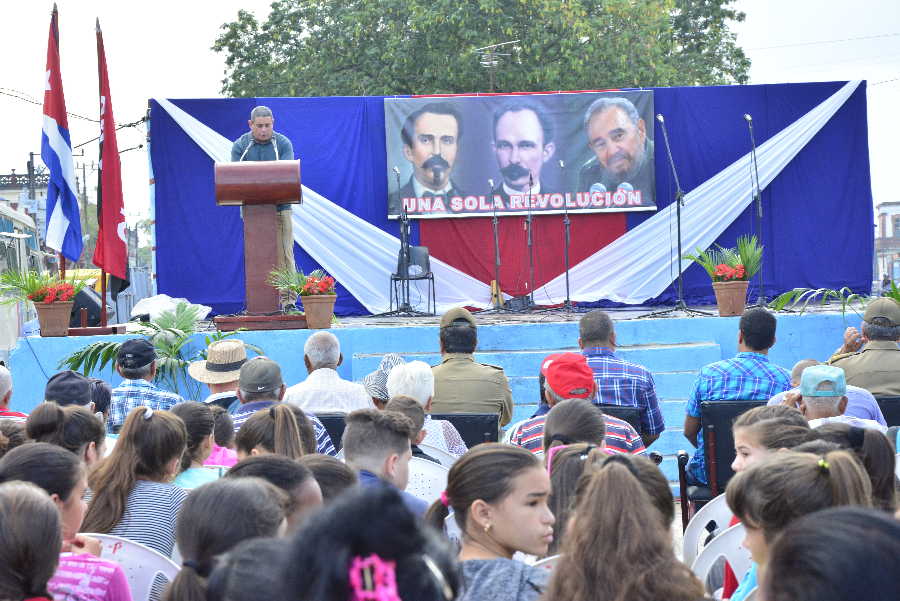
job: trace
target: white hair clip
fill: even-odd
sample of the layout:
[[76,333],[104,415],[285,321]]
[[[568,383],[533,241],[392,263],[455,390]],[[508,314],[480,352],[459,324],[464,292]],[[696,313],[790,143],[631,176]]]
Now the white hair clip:
[[143,418],[148,421],[153,415],[153,409],[150,407],[146,407],[145,410]]

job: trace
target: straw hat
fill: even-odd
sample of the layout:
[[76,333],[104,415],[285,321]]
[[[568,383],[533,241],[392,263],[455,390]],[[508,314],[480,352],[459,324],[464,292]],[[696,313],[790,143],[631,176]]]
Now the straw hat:
[[193,362],[188,367],[188,371],[191,377],[200,382],[208,384],[219,384],[238,381],[241,367],[247,360],[246,350],[243,341],[233,338],[229,338],[211,343],[207,349],[207,359]]

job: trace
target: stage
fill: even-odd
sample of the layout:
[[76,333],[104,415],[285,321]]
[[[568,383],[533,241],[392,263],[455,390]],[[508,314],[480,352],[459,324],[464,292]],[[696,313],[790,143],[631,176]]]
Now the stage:
[[[663,470],[671,481],[678,480],[674,456],[679,449],[693,450],[682,434],[685,404],[698,369],[706,364],[736,354],[738,317],[682,317],[640,318],[653,310],[643,307],[609,311],[615,321],[620,356],[644,365],[653,373],[667,429],[651,448],[664,454]],[[538,403],[537,377],[541,360],[552,352],[577,350],[579,313],[533,313],[517,315],[487,315],[475,317],[479,323],[477,360],[502,366],[510,380],[515,406],[513,422],[530,417]],[[376,368],[383,354],[396,351],[409,360],[419,359],[433,365],[440,361],[438,346],[438,318],[388,318],[342,318],[331,331],[341,340],[344,361],[338,370],[344,378],[358,381]],[[818,311],[801,314],[778,313],[777,342],[769,355],[775,363],[789,369],[800,359],[809,358],[824,360],[840,345],[845,327],[859,326],[860,317],[851,311],[844,315],[837,311]],[[23,337],[10,357],[14,386],[11,409],[27,412],[42,400],[46,379],[58,370],[59,359],[97,340],[123,340],[126,336],[51,338]],[[238,337],[259,347],[282,366],[285,383],[292,386],[306,377],[302,346],[314,330],[277,330],[262,332],[242,332]],[[108,369],[97,375],[115,386],[121,379]],[[193,344],[202,346],[208,331],[195,334]]]

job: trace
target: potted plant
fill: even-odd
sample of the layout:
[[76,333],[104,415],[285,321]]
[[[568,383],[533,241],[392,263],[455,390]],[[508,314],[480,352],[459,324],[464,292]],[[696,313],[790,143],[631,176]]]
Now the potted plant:
[[33,303],[37,312],[42,337],[67,336],[75,297],[86,284],[83,280],[65,280],[53,274],[33,271],[11,271],[0,274],[0,294],[4,295],[3,303],[14,303],[28,300]]
[[295,272],[291,269],[279,268],[269,273],[268,283],[285,296],[296,296],[296,304],[302,305],[308,328],[313,329],[329,329],[332,321],[336,299],[335,280],[320,269],[315,270],[307,275],[300,271]]
[[703,251],[698,248],[695,254],[688,254],[684,257],[701,265],[711,278],[720,316],[733,316],[742,314],[745,307],[749,280],[760,270],[763,248],[754,236],[745,236],[738,237],[736,248],[726,248],[719,246]]

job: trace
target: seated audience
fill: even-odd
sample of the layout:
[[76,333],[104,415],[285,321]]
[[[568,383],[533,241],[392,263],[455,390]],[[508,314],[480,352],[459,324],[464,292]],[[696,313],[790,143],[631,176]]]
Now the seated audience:
[[802,373],[800,393],[786,393],[782,404],[799,409],[809,422],[810,427],[815,428],[827,423],[844,423],[861,427],[875,429],[884,434],[887,429],[876,421],[845,415],[847,403],[845,375],[841,368],[825,365],[817,365],[806,368]]
[[203,467],[204,463],[211,453],[213,441],[214,418],[210,406],[194,401],[189,401],[176,405],[170,412],[182,419],[185,425],[187,434],[187,449],[182,458],[179,473],[173,482],[176,485],[189,490],[218,479],[219,475],[217,471]]
[[322,511],[315,520],[310,520],[294,538],[282,574],[287,594],[279,598],[289,601],[366,600],[398,601],[404,599],[419,601],[453,601],[459,588],[456,563],[445,545],[404,506],[397,491],[387,487],[361,488],[349,493]]
[[[286,387],[283,383],[280,366],[274,361],[266,357],[259,356],[249,360],[241,367],[237,394],[241,404],[233,413],[233,419],[235,432],[239,431],[245,422],[258,411],[269,408],[280,403],[285,396]],[[324,454],[337,455],[330,437],[321,422],[312,414],[305,414],[312,424],[315,439],[317,452]]]
[[0,419],[0,458],[13,449],[29,441],[25,431],[25,426],[24,422],[10,419]]
[[373,401],[362,385],[342,379],[336,369],[343,361],[339,340],[334,334],[326,331],[318,331],[308,338],[304,346],[304,360],[308,373],[306,380],[290,387],[284,398],[286,402],[296,404],[306,412],[319,413],[348,413],[357,409],[374,407]]
[[109,456],[102,460],[89,476],[88,482],[93,495],[84,522],[84,531],[105,533],[126,538],[145,545],[166,556],[171,556],[175,544],[174,535],[177,516],[188,492],[170,483],[180,470],[182,456],[186,450],[187,432],[183,421],[169,411],[157,411],[144,405],[131,410],[122,428],[117,444]]
[[613,322],[609,315],[601,310],[594,310],[582,317],[579,324],[579,346],[594,374],[594,378],[598,388],[597,403],[602,404],[633,406],[641,409],[640,435],[645,446],[651,445],[666,428],[655,390],[655,384],[651,373],[645,367],[620,358],[615,353],[617,340]]
[[[544,388],[543,397],[546,401],[545,410],[541,410],[533,417],[523,422],[516,427],[510,438],[511,443],[525,448],[538,455],[543,455],[544,449],[543,441],[547,414],[561,402],[569,400],[579,400],[589,405],[596,396],[596,385],[591,368],[587,364],[585,356],[575,353],[561,353],[548,356],[542,363],[541,373],[544,377]],[[580,441],[598,444],[605,440],[605,447],[615,452],[643,454],[646,450],[641,438],[631,425],[624,421],[601,412],[594,406],[588,421],[595,426],[589,434],[581,425],[573,424],[582,437],[574,436],[570,442]],[[599,434],[600,438],[585,439],[584,435],[595,436],[600,431],[597,415],[603,422],[603,434]],[[576,435],[575,429],[567,434]]]
[[810,433],[810,428],[804,417],[797,410],[781,405],[756,407],[740,415],[732,425],[735,452],[735,458],[731,466],[735,473],[742,471],[757,461],[781,449],[790,449],[807,440]]
[[[850,416],[876,421],[882,425],[887,426],[883,413],[874,396],[869,391],[856,386],[846,385],[847,404],[844,414]],[[796,363],[791,372],[791,389],[787,391],[776,394],[768,401],[768,405],[778,405],[783,404],[785,395],[789,393],[799,393],[802,373],[808,367],[822,364],[818,361],[813,359],[804,359]]]
[[177,543],[183,561],[181,570],[165,591],[162,601],[206,601],[207,580],[215,566],[215,557],[228,551],[243,541],[259,537],[271,537],[280,534],[284,524],[284,494],[269,483],[254,477],[235,480],[224,480],[205,484],[193,491],[183,505],[177,524]]
[[0,589],[4,598],[13,601],[51,601],[48,582],[57,570],[61,540],[60,516],[57,508],[44,491],[31,484],[16,481],[0,484]]
[[261,478],[285,492],[285,517],[287,521],[287,532],[295,532],[305,519],[319,509],[323,503],[322,492],[312,472],[302,462],[279,455],[269,454],[246,458],[235,465],[226,475],[227,479],[242,478]]
[[5,365],[0,365],[0,419],[24,419],[28,414],[10,410],[9,405],[13,392],[13,386],[11,374]]
[[63,407],[51,402],[44,402],[37,406],[26,420],[26,433],[32,441],[45,442],[59,446],[80,457],[89,471],[93,468],[104,455],[106,436],[103,423],[85,407],[73,405]]
[[423,429],[426,433],[422,443],[445,451],[458,457],[467,451],[467,447],[461,436],[453,424],[446,420],[433,420],[429,414],[432,410],[434,390],[434,375],[431,367],[421,361],[414,361],[409,363],[395,366],[391,371],[387,381],[387,390],[390,398],[398,396],[404,396],[413,398],[421,405],[425,414]]
[[293,412],[286,404],[278,403],[255,413],[246,421],[239,431],[235,440],[238,460],[242,460],[247,457],[269,453],[273,453],[296,459],[305,454],[302,445],[300,430]]
[[368,393],[377,409],[383,409],[390,397],[387,388],[388,375],[395,366],[404,364],[405,360],[397,353],[388,353],[383,356],[377,369],[363,378],[363,385]]
[[287,598],[282,577],[282,570],[292,544],[285,538],[257,538],[244,541],[236,546],[230,551],[215,558],[215,566],[207,581],[206,601],[280,601]]
[[897,509],[895,478],[895,451],[886,437],[873,428],[861,428],[840,423],[830,423],[811,430],[808,436],[809,441],[825,441],[836,444],[840,448],[850,451],[858,458],[869,477],[872,487],[873,507],[892,513]]
[[879,298],[867,304],[862,323],[862,337],[856,328],[848,328],[845,333],[843,346],[829,359],[828,363],[844,370],[847,383],[865,389],[876,397],[889,396],[900,396],[900,353],[897,352],[900,339],[900,306],[892,298]]
[[[618,454],[589,443],[579,443],[554,447],[552,455],[548,455],[547,467],[551,480],[551,493],[549,505],[556,518],[555,534],[553,542],[548,550],[548,555],[557,554],[566,535],[569,518],[574,507],[578,482],[584,472],[601,464],[609,457]],[[662,524],[668,530],[674,517],[674,503],[668,481],[656,465],[644,457],[637,456],[627,458],[640,475],[639,481],[649,495],[655,507],[659,510]]]
[[846,601],[850,599],[868,599],[877,600],[900,599],[900,522],[876,511],[855,507],[840,507],[811,513],[787,525],[771,547],[770,558],[765,577],[761,579],[760,596],[768,601]]
[[411,458],[410,440],[413,427],[410,419],[399,413],[378,411],[374,409],[352,411],[346,418],[346,426],[343,436],[343,449],[347,465],[357,471],[360,483],[364,487],[392,487],[398,490],[407,508],[418,516],[423,516],[427,508],[426,502],[404,491],[409,479],[409,462]]
[[244,342],[233,337],[213,342],[207,347],[207,359],[192,362],[188,367],[188,373],[193,379],[206,385],[211,393],[203,402],[208,405],[219,406],[227,410],[236,409],[240,403],[237,394],[240,369],[247,360],[246,348]]
[[148,407],[154,411],[167,410],[183,400],[178,394],[161,389],[152,383],[157,373],[156,351],[152,343],[145,338],[129,339],[122,343],[118,351],[115,364],[116,371],[125,380],[112,390],[110,402],[109,417],[107,421],[107,431],[112,434],[118,433],[130,412],[137,407]]
[[707,486],[708,481],[703,444],[703,435],[700,419],[700,404],[705,401],[744,400],[756,400],[767,399],[790,388],[790,374],[783,368],[772,363],[768,357],[768,352],[775,344],[776,318],[764,308],[753,308],[745,311],[739,322],[738,343],[738,353],[735,357],[712,363],[701,368],[689,397],[684,425],[684,436],[697,447],[687,466],[687,478],[690,484]]
[[220,406],[211,403],[210,407],[212,411],[214,422],[214,440],[212,450],[204,465],[209,466],[218,466],[231,467],[238,461],[235,449],[235,430],[232,417],[228,411]]
[[96,410],[93,405],[93,389],[92,380],[73,370],[66,370],[57,373],[49,378],[45,387],[44,398],[45,402],[51,402],[61,406],[68,406],[73,405],[85,407],[92,413]]
[[593,450],[593,457],[600,459],[598,464],[586,469],[577,485],[576,500],[566,536],[562,542],[561,553],[552,574],[546,598],[573,601],[592,601],[596,599],[618,599],[632,601],[699,601],[705,598],[702,585],[687,566],[675,558],[669,527],[672,507],[671,494],[666,495],[659,486],[651,487],[641,483],[645,473],[638,466],[658,471],[647,459],[620,454],[603,457]]
[[305,455],[298,460],[300,464],[306,466],[312,473],[320,488],[324,503],[328,504],[335,499],[345,491],[354,487],[358,484],[358,478],[356,472],[341,461],[329,456],[318,454]]
[[788,524],[802,516],[833,506],[848,505],[871,506],[871,484],[856,458],[846,451],[833,451],[823,456],[786,451],[764,458],[737,474],[729,481],[726,491],[726,498],[731,511],[744,525],[746,536],[743,544],[751,553],[753,564],[731,597],[731,601],[742,601],[755,588],[769,566],[769,547]]
[[450,468],[446,492],[429,509],[425,521],[441,530],[451,508],[462,535],[462,546],[459,556],[462,568],[463,592],[457,599],[461,601],[531,601],[542,598],[549,572],[512,559],[514,553],[519,552],[539,556],[545,555],[553,537],[554,517],[548,506],[550,487],[549,476],[535,455],[520,447],[486,442],[470,450]]
[[131,600],[131,594],[125,573],[117,563],[100,558],[100,542],[80,534],[86,506],[83,497],[87,485],[85,465],[76,455],[57,446],[46,443],[34,443],[18,447],[0,460],[0,482],[21,481],[31,483],[43,489],[57,507],[62,545],[57,544],[56,550],[61,549],[58,569],[47,585],[50,592],[56,599],[76,599],[84,601]]
[[500,425],[505,426],[511,420],[513,405],[511,389],[502,367],[475,362],[474,355],[477,345],[477,328],[475,319],[466,308],[455,308],[446,312],[441,318],[439,337],[441,363],[432,368],[434,375],[434,386],[432,411],[436,413],[495,413],[499,415]]
[[417,400],[407,396],[396,396],[391,398],[385,406],[384,410],[400,413],[408,417],[413,424],[411,438],[411,447],[412,457],[424,459],[436,463],[441,462],[420,449],[418,445],[426,437],[426,432],[422,429],[425,419],[425,413],[422,407]]

